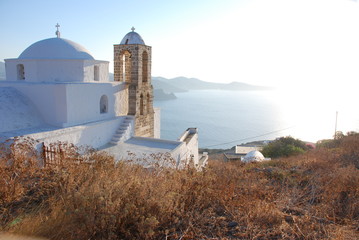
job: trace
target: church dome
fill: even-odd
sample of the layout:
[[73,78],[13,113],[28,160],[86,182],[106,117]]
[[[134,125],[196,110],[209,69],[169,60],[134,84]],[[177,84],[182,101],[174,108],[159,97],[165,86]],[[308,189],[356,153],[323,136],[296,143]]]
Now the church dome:
[[72,41],[66,39],[60,38],[50,38],[48,39],[42,40],[34,43],[27,48],[20,54],[19,59],[75,59],[94,60],[93,56],[82,46]]
[[255,150],[253,151],[252,151],[246,154],[246,155],[243,159],[243,161],[248,163],[249,162],[260,162],[265,160],[265,159],[262,153],[256,150]]
[[144,41],[140,35],[137,33],[133,31],[136,29],[132,28],[132,31],[126,34],[122,40],[120,44],[122,45],[133,44],[138,44],[145,45]]

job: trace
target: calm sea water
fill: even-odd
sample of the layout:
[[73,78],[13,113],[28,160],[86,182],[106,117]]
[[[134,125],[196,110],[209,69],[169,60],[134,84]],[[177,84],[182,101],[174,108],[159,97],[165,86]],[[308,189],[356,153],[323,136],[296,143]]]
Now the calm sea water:
[[304,93],[300,92],[294,93],[282,91],[234,91],[212,90],[201,90],[175,94],[178,99],[166,101],[155,101],[154,105],[161,108],[161,139],[176,140],[188,127],[197,127],[199,131],[199,145],[203,148],[229,148],[237,144],[259,140],[270,140],[282,136],[291,136],[302,140],[315,142],[321,139],[330,138],[334,135],[336,118],[336,113],[338,111],[337,130],[345,132],[350,131],[359,131],[359,111],[356,106],[359,100],[355,95],[342,95],[339,100],[334,94]]

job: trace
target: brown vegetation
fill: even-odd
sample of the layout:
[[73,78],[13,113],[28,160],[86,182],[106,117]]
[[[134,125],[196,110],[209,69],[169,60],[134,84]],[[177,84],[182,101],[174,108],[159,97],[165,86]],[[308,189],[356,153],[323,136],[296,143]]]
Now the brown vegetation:
[[94,152],[87,154],[86,158],[92,160],[91,163],[77,163],[64,159],[61,165],[39,168],[38,163],[38,156],[25,146],[19,146],[6,153],[0,161],[0,231],[52,239],[297,239],[359,239],[359,171],[358,167],[359,151],[359,135],[345,137],[338,147],[331,149],[323,148],[310,151],[302,155],[262,163],[242,164],[238,162],[230,163],[210,161],[208,169],[200,173],[190,168],[184,170],[160,169],[145,170],[141,167],[123,162],[114,165],[112,157]]

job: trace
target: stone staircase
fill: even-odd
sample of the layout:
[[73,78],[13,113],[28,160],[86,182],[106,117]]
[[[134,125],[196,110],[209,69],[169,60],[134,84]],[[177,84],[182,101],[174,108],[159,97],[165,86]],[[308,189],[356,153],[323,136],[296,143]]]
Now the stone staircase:
[[129,138],[131,129],[131,124],[134,120],[134,117],[132,116],[126,116],[120,127],[118,128],[116,132],[112,138],[110,142],[112,144],[117,144],[125,141]]

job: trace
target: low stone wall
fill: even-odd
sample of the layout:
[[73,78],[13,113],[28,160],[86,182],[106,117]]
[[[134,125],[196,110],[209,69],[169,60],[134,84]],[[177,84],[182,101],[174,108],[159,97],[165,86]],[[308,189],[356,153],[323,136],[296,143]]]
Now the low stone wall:
[[125,116],[121,117],[118,117],[108,120],[101,121],[90,123],[84,125],[66,128],[45,132],[43,132],[25,135],[24,137],[29,137],[41,142],[48,144],[56,142],[63,142],[72,143],[78,146],[91,146],[95,148],[101,147],[109,142],[113,136],[116,131],[124,120]]
[[155,109],[154,107],[154,138],[159,138],[161,137],[160,133],[161,129],[161,109],[156,107]]

